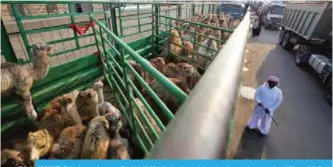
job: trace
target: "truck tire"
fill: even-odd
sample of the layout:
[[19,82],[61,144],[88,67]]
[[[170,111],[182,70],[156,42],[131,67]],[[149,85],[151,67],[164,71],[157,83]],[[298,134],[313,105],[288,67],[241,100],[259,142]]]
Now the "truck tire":
[[329,78],[329,81],[326,82],[325,87],[324,97],[327,102],[331,105],[332,105],[332,78]]
[[295,57],[295,63],[298,67],[302,68],[300,67],[304,67],[305,63],[305,55],[300,53],[297,53]]
[[279,33],[279,38],[278,42],[281,46],[282,44],[284,34],[284,30],[281,29]]
[[290,38],[291,34],[287,32],[286,31],[283,35],[282,42],[282,46],[285,50],[289,51],[294,48],[293,47],[292,43],[290,43]]

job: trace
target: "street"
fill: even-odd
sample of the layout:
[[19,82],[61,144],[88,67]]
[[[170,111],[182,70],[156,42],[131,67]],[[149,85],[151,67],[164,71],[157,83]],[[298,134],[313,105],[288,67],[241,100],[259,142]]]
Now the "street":
[[279,77],[281,82],[279,86],[283,94],[283,101],[280,107],[275,111],[274,116],[279,123],[278,127],[272,123],[270,134],[264,139],[259,139],[248,134],[244,129],[251,115],[254,104],[253,100],[250,100],[240,97],[236,108],[233,136],[228,156],[229,158],[270,159],[330,159],[332,156],[332,110],[330,105],[324,100],[323,93],[323,87],[318,79],[306,69],[302,70],[295,65],[293,55],[283,49],[277,44],[278,36],[278,31],[274,30],[267,30],[262,28],[260,36],[256,38],[251,38],[248,43],[247,49],[245,66],[250,71],[244,71],[242,85],[246,87],[250,87],[255,88],[260,85],[271,75],[275,75]]

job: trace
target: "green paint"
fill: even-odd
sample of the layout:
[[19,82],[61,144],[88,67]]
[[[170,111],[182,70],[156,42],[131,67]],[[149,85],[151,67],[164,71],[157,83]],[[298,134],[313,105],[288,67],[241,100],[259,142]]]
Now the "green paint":
[[21,17],[16,6],[16,5],[11,4],[13,5],[11,5],[13,12],[14,16],[20,32],[22,38],[27,51],[28,55],[30,59],[31,61],[32,59],[32,52],[27,38],[27,34],[25,30],[24,29],[24,28]]

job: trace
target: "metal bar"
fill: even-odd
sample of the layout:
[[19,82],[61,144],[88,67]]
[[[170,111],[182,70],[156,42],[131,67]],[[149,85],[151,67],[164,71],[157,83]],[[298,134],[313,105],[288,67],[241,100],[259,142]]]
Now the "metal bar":
[[195,12],[195,4],[192,4],[192,16],[194,16]]
[[[166,18],[166,22],[170,25],[171,25],[172,20],[171,19],[167,20]],[[171,16],[169,9],[168,11],[167,9],[167,14],[170,18],[170,14]],[[169,4],[168,6],[168,9],[170,8]],[[171,29],[169,26],[169,31]],[[167,21],[168,21],[169,22],[167,22]]]
[[103,51],[103,54],[106,55],[107,53],[106,54],[106,49],[105,44],[103,39],[104,37],[100,26],[99,29],[99,34],[101,38],[101,42]]
[[[193,49],[195,49],[195,52],[196,53],[199,51],[196,49],[194,48],[196,48],[195,46],[197,39],[197,28],[194,28],[194,32],[193,45]],[[195,56],[192,56],[192,60],[194,60]],[[190,26],[192,26],[191,23]],[[200,42],[200,41],[199,40],[199,42]],[[194,54],[194,55],[195,55],[196,54]]]
[[[127,112],[129,112],[130,117],[131,118],[129,119],[133,121],[133,125],[135,120],[134,120],[135,114],[132,107],[131,94],[129,82],[128,69],[126,65],[126,60],[124,52],[124,48],[123,47],[120,51],[121,55],[119,55],[121,60],[120,63],[123,69],[123,79],[125,84],[126,98],[128,99],[129,103],[127,107]],[[136,133],[137,131],[136,126],[134,126],[132,130],[133,130],[133,133]],[[101,31],[101,26],[99,26],[100,28]]]
[[[88,13],[72,13],[66,14],[57,13],[53,14],[49,14],[35,15],[21,16],[21,19],[24,20],[41,19],[52,18],[61,17],[78,16],[86,15]],[[91,12],[91,14],[104,14],[107,12],[102,12],[98,11],[100,12]],[[69,3],[68,5],[70,5]],[[30,2],[29,3],[30,5]]]
[[[161,22],[158,24],[169,26],[183,30],[185,31],[183,32],[191,32],[189,31],[188,31],[181,27],[177,27],[172,25],[166,25],[165,23],[161,23]],[[207,38],[211,38],[209,36],[200,34],[196,34],[199,36],[200,36]],[[224,40],[214,39],[215,41],[225,43],[225,41]],[[158,31],[165,32],[161,30],[160,30]],[[181,37],[175,37],[178,38],[183,38]]]
[[[158,35],[159,33],[159,27],[158,22],[159,24],[159,19],[158,15],[160,14],[159,7],[156,3],[155,5],[153,5],[155,8],[155,18],[154,16],[151,18],[154,18],[155,27],[154,25],[155,33],[153,34]],[[158,40],[156,36],[154,39],[155,46],[156,45],[158,45]]]
[[[137,9],[138,23],[139,26],[138,27],[140,34],[141,32],[141,27],[140,18],[140,14],[139,10],[140,8],[138,3],[137,5]],[[152,14],[152,13],[151,12],[151,14]],[[140,35],[140,37],[141,37],[141,36]]]
[[37,29],[28,30],[24,31],[27,33],[25,34],[31,34],[44,32],[58,30],[67,29],[69,28],[68,25],[59,25],[61,26],[56,26],[43,28]]
[[[133,88],[133,89],[138,96],[139,94],[139,99],[140,99],[147,109],[152,115],[152,116],[156,122],[161,123],[158,125],[164,128],[165,130],[165,128],[154,112],[150,107],[143,97],[140,93],[138,89],[137,89],[132,81],[129,82],[129,83]],[[159,137],[157,133],[153,127],[152,126],[148,119],[143,112],[136,102],[134,100],[134,96],[132,95],[130,95],[131,101],[133,101],[136,107],[142,116],[144,120],[145,124],[149,125],[148,126],[148,127],[156,139],[160,138]],[[120,81],[121,86],[125,88],[125,84],[121,79],[119,75],[116,71],[116,70],[113,66],[109,66],[112,67],[109,69],[112,69]],[[149,143],[151,143],[151,139],[147,136],[146,131],[140,127],[142,131],[143,131],[145,136],[148,140]],[[134,114],[135,120],[139,123],[141,124],[139,120],[138,122],[135,112]],[[113,60],[115,64],[118,64],[114,58]],[[109,55],[109,56],[113,57],[110,55]],[[152,147],[152,145],[149,146]],[[128,66],[130,66],[129,64]]]
[[119,21],[120,26],[119,24],[120,27],[120,36],[123,36],[123,27],[122,22],[121,11],[121,7],[122,6],[118,5],[118,11],[119,17],[118,15]]
[[[165,23],[167,26],[168,20],[168,19],[165,19]],[[169,16],[168,13],[168,11],[165,11],[165,15]],[[167,28],[169,27],[166,26],[166,30],[169,30]]]
[[202,4],[201,7],[201,14],[204,14],[204,4]]
[[[202,69],[200,70],[205,70],[205,68],[199,65],[198,64],[195,60],[191,59],[193,60],[187,58],[183,56],[177,56],[177,58],[179,58],[183,60],[185,60],[191,64],[192,65],[196,67]],[[209,61],[213,61],[207,57],[200,55],[199,56],[209,60]],[[173,52],[169,51],[167,52],[171,53],[171,55],[175,57],[175,53],[174,55]],[[162,46],[158,46],[156,47],[162,48]]]
[[7,62],[16,63],[18,63],[18,61],[16,57],[16,55],[12,46],[9,38],[5,27],[4,24],[3,20],[1,18],[1,50],[2,54]]
[[[229,140],[234,112],[234,109],[239,87],[242,67],[243,66],[244,52],[246,46],[250,24],[250,14],[248,11],[244,18],[240,24],[236,29],[210,66],[202,77],[189,96],[177,112],[178,114],[170,123],[167,129],[155,145],[151,153],[145,158],[150,159],[216,159],[225,158]],[[184,131],[187,134],[184,136]],[[227,55],[233,55],[232,57]],[[239,49],[234,49],[236,47]]]
[[13,5],[11,5],[13,12],[14,16],[16,20],[20,33],[23,41],[26,48],[26,50],[30,59],[31,61],[32,59],[32,52],[27,38],[27,34],[25,30],[24,29],[23,23],[22,22],[21,17],[16,6],[16,5],[11,4]]
[[[122,19],[122,21],[134,20],[138,19],[149,18],[151,15],[147,16],[136,17],[126,18]],[[150,14],[150,13],[149,12],[149,14]]]
[[170,81],[162,74],[156,69],[152,67],[150,63],[145,59],[143,58],[130,47],[125,43],[109,30],[95,18],[92,16],[89,17],[97,23],[95,24],[97,24],[113,38],[115,42],[121,46],[125,51],[129,53],[132,58],[137,62],[141,64],[143,69],[149,73],[151,75],[159,82],[171,92],[176,97],[178,101],[182,102],[186,99],[187,95],[179,88]]
[[[162,131],[166,130],[163,124],[144,98],[131,80],[129,80],[130,85],[132,86],[134,91],[138,96],[138,97],[142,102],[146,108],[147,110],[151,115],[154,120]],[[139,74],[137,74],[135,70],[130,64],[126,63],[127,67],[133,72],[136,78],[139,78],[143,80]],[[122,71],[122,69],[120,66],[112,56],[110,56],[112,60],[116,65],[116,67]],[[110,70],[111,69],[116,72],[115,73],[116,77],[120,78],[119,74],[117,73],[115,68],[114,66],[110,66]],[[157,138],[159,138],[159,137],[155,130],[152,130],[153,135]],[[125,87],[125,83],[124,82],[120,80],[122,87]],[[143,85],[149,86],[148,85],[143,81]],[[131,96],[132,100],[134,98],[132,94]],[[146,122],[146,124],[150,124],[148,123]]]
[[[155,19],[152,15],[151,20],[151,25],[152,29],[151,34],[151,38],[152,50],[156,50],[155,46],[153,45],[156,39],[155,38],[155,34],[156,36],[155,31]],[[153,16],[154,10],[154,6],[152,3],[151,8],[151,13]]]
[[[127,65],[132,71],[135,77],[138,81],[140,85],[142,85],[147,92],[154,101],[155,101],[162,111],[163,114],[168,117],[169,120],[171,120],[174,116],[172,112],[168,109],[166,105],[162,102],[161,101],[157,94],[153,91],[145,81],[135,70],[132,66],[127,63],[129,65]],[[161,127],[159,128],[164,129],[166,128],[161,128]]]
[[146,25],[150,25],[153,23],[151,22],[147,23],[141,24],[139,26],[137,25],[125,27],[123,27],[124,30],[127,29],[138,27],[145,26]]
[[93,44],[87,44],[89,45],[82,46],[79,48],[75,48],[67,50],[66,50],[59,52],[49,55],[49,57],[52,57],[67,53],[81,49],[83,49],[89,47],[95,46],[95,43],[91,43]]
[[[147,109],[147,110],[151,115],[154,120],[161,130],[164,131],[165,129],[165,127],[161,121],[153,110],[145,99],[139,91],[135,86],[132,81],[130,83],[134,89],[133,89],[135,93],[136,93],[138,97],[142,102]],[[154,136],[157,137],[158,137],[158,136],[155,130],[153,131],[152,131]]]
[[140,34],[146,32],[151,31],[151,29],[146,29],[148,30],[144,30],[140,32],[136,32],[134,33],[128,34],[121,36],[122,38],[134,35]]
[[[147,140],[147,141],[149,144],[149,148],[152,148],[153,146],[153,142],[152,140],[148,135],[146,131],[143,126],[138,117],[135,113],[133,113],[134,117],[133,121],[136,121],[136,124],[139,125],[140,130],[142,131],[144,136]],[[135,100],[134,97],[131,97],[131,101],[133,101],[133,104],[134,102],[136,108],[139,110],[140,114],[142,114],[145,121],[148,121],[148,126],[149,124],[151,128],[152,128],[151,124],[150,124],[148,119],[144,116],[144,114],[142,110],[138,105]],[[138,126],[134,126],[135,128]],[[136,134],[138,134],[137,132]]]
[[169,19],[180,21],[184,22],[185,23],[191,23],[197,26],[200,26],[214,29],[219,30],[221,30],[225,32],[229,32],[231,33],[234,31],[229,29],[217,27],[209,25],[208,25],[201,23],[188,21],[184,19],[176,18],[171,17],[162,15],[158,15],[158,17],[163,17]]
[[[139,145],[145,154],[149,153],[148,152],[148,151],[143,142],[141,138],[138,134],[135,134],[135,136],[139,143]],[[127,119],[128,119],[128,116],[126,111],[123,105],[122,104],[121,102],[120,104],[120,99],[117,93],[115,95],[116,99],[120,105],[121,109],[122,112]],[[110,87],[112,87],[112,84],[109,78],[107,77],[106,76],[106,80]],[[134,125],[132,125],[132,122],[129,122],[130,128],[133,128]],[[108,74],[104,73],[105,76]],[[111,77],[112,79],[112,76]]]
[[[203,47],[212,51],[218,52],[219,50],[212,49],[199,43],[192,43],[197,46]],[[185,48],[185,47],[176,43],[170,42],[168,43],[171,43],[180,47]],[[159,35],[157,35],[158,38],[163,39],[165,39]],[[194,41],[189,41],[192,42]]]
[[[58,39],[60,40],[55,40],[48,42],[45,43],[49,44],[54,44],[68,41],[75,40],[75,37],[68,37],[70,38]],[[89,34],[84,35],[77,37],[79,38],[83,38],[95,35],[92,33]]]
[[[75,38],[76,48],[79,48],[80,46],[80,44],[78,38],[77,32],[73,29],[73,31],[72,29]],[[71,23],[74,24],[75,24],[75,19],[74,15],[72,15],[70,16],[71,20]],[[68,5],[69,13],[72,13],[73,9],[72,11],[72,4],[66,4]]]
[[110,30],[111,26],[109,23],[107,15],[108,14],[107,9],[107,4],[103,4],[103,10],[106,12],[103,12],[104,14],[105,26],[106,24],[107,28],[109,28]]

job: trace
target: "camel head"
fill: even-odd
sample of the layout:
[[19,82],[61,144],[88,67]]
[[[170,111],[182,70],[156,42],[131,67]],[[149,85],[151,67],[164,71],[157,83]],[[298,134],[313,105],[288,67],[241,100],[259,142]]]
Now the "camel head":
[[41,43],[36,43],[38,44],[32,44],[31,48],[32,48],[33,55],[36,57],[47,55],[50,53],[51,53],[51,52],[54,48],[49,45]]
[[111,137],[113,137],[118,134],[119,134],[119,131],[122,126],[121,118],[122,116],[118,114],[113,113],[109,113],[105,115],[105,119],[107,120],[110,127],[109,128],[109,133]]
[[174,29],[172,31],[171,29],[170,36],[171,41],[175,41],[180,40],[180,36],[178,31]]
[[193,44],[189,41],[184,41],[185,53],[188,55],[193,55]]
[[25,165],[20,152],[18,151],[6,149],[4,149],[1,153],[1,166],[13,166],[18,167],[18,166],[22,167],[26,167],[26,165]]
[[47,155],[51,149],[54,139],[46,129],[42,129],[35,132],[30,132],[28,135],[26,142],[26,147],[29,151],[29,159],[30,163],[34,164],[35,162],[35,160],[37,160],[41,157]]
[[161,73],[165,65],[166,64],[164,59],[161,57],[157,57],[150,60],[150,61],[153,66],[158,70],[159,70]]

